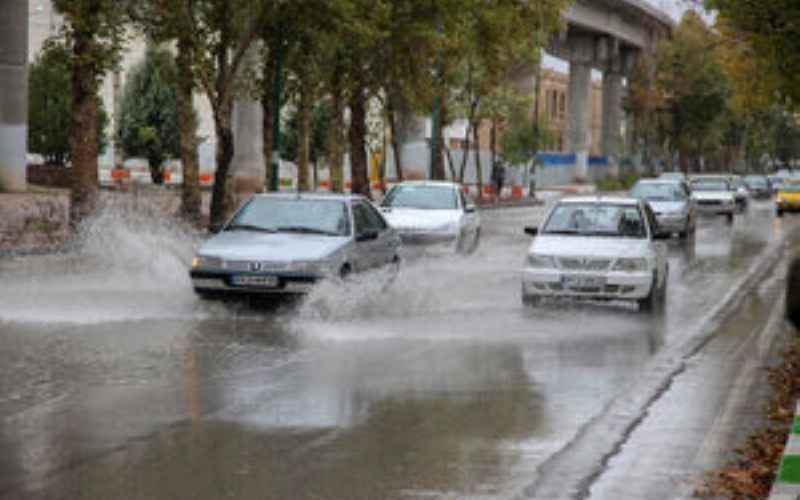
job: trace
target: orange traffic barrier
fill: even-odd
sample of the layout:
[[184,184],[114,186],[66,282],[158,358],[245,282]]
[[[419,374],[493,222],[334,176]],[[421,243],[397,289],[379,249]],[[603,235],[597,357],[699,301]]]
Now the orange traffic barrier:
[[111,171],[111,175],[112,179],[119,180],[126,179],[130,177],[130,173],[128,170],[124,169],[112,169]]
[[511,193],[512,191],[512,197],[515,198],[522,198],[524,194],[523,189],[521,186],[512,186]]

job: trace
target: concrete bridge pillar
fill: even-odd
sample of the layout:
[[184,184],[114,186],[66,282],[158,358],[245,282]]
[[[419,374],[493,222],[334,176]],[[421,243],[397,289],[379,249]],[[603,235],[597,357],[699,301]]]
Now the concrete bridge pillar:
[[568,93],[568,121],[569,125],[568,142],[568,149],[576,155],[575,177],[581,179],[588,179],[588,159],[591,146],[591,129],[592,107],[591,102],[592,68],[590,64],[586,62],[575,60],[570,63],[570,75]]
[[[259,101],[248,95],[242,95],[234,102],[234,155],[231,165],[231,175],[233,183],[233,192],[237,199],[236,205],[254,193],[263,192],[266,175],[266,170],[263,152],[263,110]],[[252,48],[248,56],[250,64],[255,64],[254,58],[257,53]]]
[[3,0],[0,18],[0,192],[26,191],[27,143],[28,71],[27,67],[28,49],[28,0]]
[[621,126],[622,128],[623,112],[622,101],[624,92],[623,81],[624,75],[610,67],[603,75],[602,96],[602,150],[604,155],[608,157],[611,168],[611,176],[618,176],[618,161],[622,151],[621,149],[623,141]]

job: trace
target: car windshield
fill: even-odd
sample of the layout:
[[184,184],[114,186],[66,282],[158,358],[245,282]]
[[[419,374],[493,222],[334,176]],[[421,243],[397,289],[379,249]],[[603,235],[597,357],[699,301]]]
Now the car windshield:
[[785,192],[796,193],[800,193],[800,183],[784,183],[781,187],[781,191]]
[[745,177],[745,183],[748,187],[753,188],[763,188],[767,187],[768,183],[766,178],[760,177]]
[[721,180],[697,180],[692,182],[692,191],[728,191],[730,190],[728,182]]
[[411,208],[441,210],[453,210],[457,208],[457,193],[455,189],[449,186],[428,186],[424,185],[414,186],[409,185],[405,186],[396,186],[388,193],[382,204],[384,207],[403,208]]
[[290,232],[310,234],[321,234],[335,236],[346,236],[350,234],[350,226],[347,206],[345,202],[340,200],[308,199],[255,197],[240,210],[231,222],[226,226],[226,230],[242,230],[264,232]]
[[665,183],[644,183],[640,182],[635,185],[630,194],[633,197],[650,201],[684,201],[686,198],[686,194],[677,184]]
[[647,237],[643,216],[638,206],[634,205],[587,203],[561,203],[553,210],[541,234],[562,235],[585,235],[636,238],[643,238]]

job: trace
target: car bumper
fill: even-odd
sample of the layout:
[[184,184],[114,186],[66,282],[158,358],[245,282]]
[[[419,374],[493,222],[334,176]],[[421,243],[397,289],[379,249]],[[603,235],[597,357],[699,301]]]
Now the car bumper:
[[[523,273],[522,284],[523,293],[527,295],[539,296],[589,298],[611,300],[634,300],[646,298],[650,293],[653,286],[653,273],[649,271],[635,273],[609,272],[604,274],[590,273],[563,272],[559,270],[541,270],[525,269]],[[566,285],[564,279],[567,276],[571,277],[582,276],[593,278],[599,278],[603,281],[602,285],[583,288],[578,288]]]
[[688,217],[682,215],[680,216],[673,216],[659,215],[657,218],[659,234],[670,234],[672,233],[688,231],[689,228]]
[[[293,273],[270,274],[262,273],[240,273],[219,271],[191,270],[190,277],[195,291],[201,293],[234,294],[273,294],[296,295],[309,293],[318,282],[324,278],[320,276],[307,274]],[[238,285],[234,284],[234,276],[274,276],[278,279],[276,286]]]
[[734,214],[736,209],[736,204],[708,203],[701,203],[697,202],[696,205],[696,211],[701,214],[705,215]]
[[784,211],[800,211],[800,202],[787,202],[777,202],[775,207],[779,210]]

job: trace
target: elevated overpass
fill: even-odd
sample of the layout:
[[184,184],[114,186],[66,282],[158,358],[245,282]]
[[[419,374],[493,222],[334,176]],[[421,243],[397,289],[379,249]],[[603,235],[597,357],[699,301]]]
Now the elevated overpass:
[[588,178],[588,157],[591,144],[591,80],[592,70],[600,70],[603,74],[602,151],[615,165],[623,143],[621,127],[624,114],[622,103],[625,90],[624,83],[631,73],[638,58],[652,56],[659,40],[670,36],[675,25],[672,18],[644,0],[576,0],[564,14],[565,28],[550,44],[547,49],[548,53],[570,62],[570,75],[567,101],[568,117],[568,149],[576,155],[576,177]]

